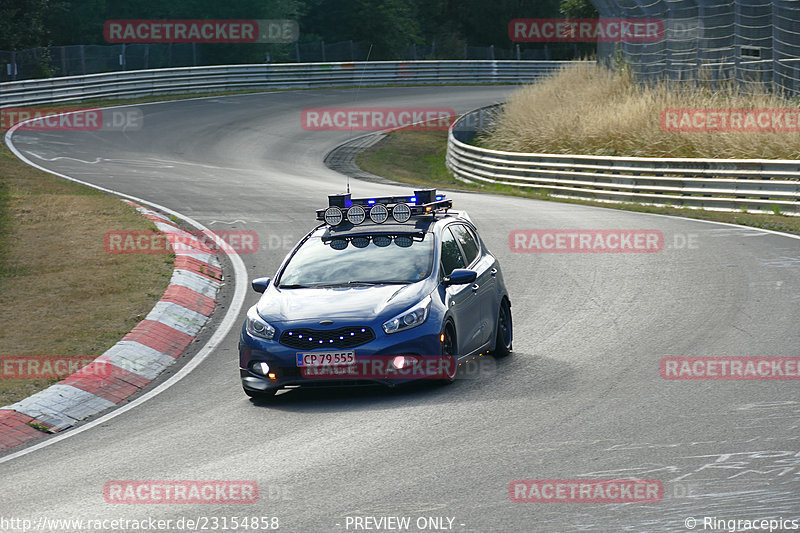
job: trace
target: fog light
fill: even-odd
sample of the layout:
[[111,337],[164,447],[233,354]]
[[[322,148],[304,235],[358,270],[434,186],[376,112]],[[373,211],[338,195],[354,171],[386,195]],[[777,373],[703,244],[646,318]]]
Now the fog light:
[[392,364],[395,369],[401,370],[405,368],[413,367],[417,360],[417,356],[405,355],[397,355],[392,360]]
[[264,376],[268,376],[270,369],[268,363],[262,361],[258,361],[251,364],[251,370],[255,373]]

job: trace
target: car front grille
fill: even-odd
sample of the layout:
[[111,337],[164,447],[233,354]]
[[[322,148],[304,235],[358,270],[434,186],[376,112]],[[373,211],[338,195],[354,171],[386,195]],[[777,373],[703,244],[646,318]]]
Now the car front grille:
[[280,337],[279,342],[285,346],[292,348],[305,350],[329,348],[343,349],[352,348],[370,342],[376,338],[373,330],[365,326],[354,326],[330,330],[300,329],[292,329],[284,331]]

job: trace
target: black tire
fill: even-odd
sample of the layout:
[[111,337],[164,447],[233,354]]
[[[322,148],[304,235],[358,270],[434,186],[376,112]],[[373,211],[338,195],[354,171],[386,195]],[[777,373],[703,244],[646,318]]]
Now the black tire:
[[273,398],[277,392],[277,389],[272,389],[264,391],[257,391],[243,388],[244,393],[251,398],[258,400],[267,400]]
[[493,353],[494,357],[503,357],[507,356],[512,352],[513,332],[513,324],[510,306],[507,300],[503,299],[501,302],[498,317],[498,322],[495,349]]
[[456,339],[454,326],[449,321],[445,326],[443,333],[444,337],[442,344],[442,355],[451,357],[454,365],[454,367],[452,375],[444,379],[438,380],[441,384],[452,384],[455,380],[458,369],[457,364],[457,356]]

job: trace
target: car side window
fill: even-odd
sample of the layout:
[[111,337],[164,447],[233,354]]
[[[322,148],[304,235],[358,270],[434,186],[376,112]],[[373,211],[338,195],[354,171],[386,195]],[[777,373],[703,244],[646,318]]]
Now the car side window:
[[475,238],[466,226],[459,224],[453,224],[450,227],[464,254],[464,258],[466,265],[471,265],[479,255],[479,246]]
[[441,253],[442,275],[449,276],[452,271],[457,268],[464,268],[466,264],[455,238],[449,229],[445,229],[442,233],[442,243]]

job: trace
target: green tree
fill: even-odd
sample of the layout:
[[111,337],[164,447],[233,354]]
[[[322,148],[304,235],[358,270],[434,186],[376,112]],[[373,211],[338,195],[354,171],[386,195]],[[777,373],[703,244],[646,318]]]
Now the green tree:
[[318,37],[327,42],[333,42],[347,40],[360,41],[373,45],[372,59],[392,59],[403,54],[409,43],[420,41],[419,28],[413,4],[407,0],[352,0],[348,2],[337,0],[312,0],[307,3],[307,12],[300,22],[302,40],[314,40]]
[[599,18],[599,13],[595,6],[588,0],[562,0],[560,6],[560,10],[563,15],[569,18]]
[[0,50],[18,50],[37,47],[46,46],[48,41],[48,30],[45,23],[46,16],[51,6],[50,0],[3,0],[0,4]]

